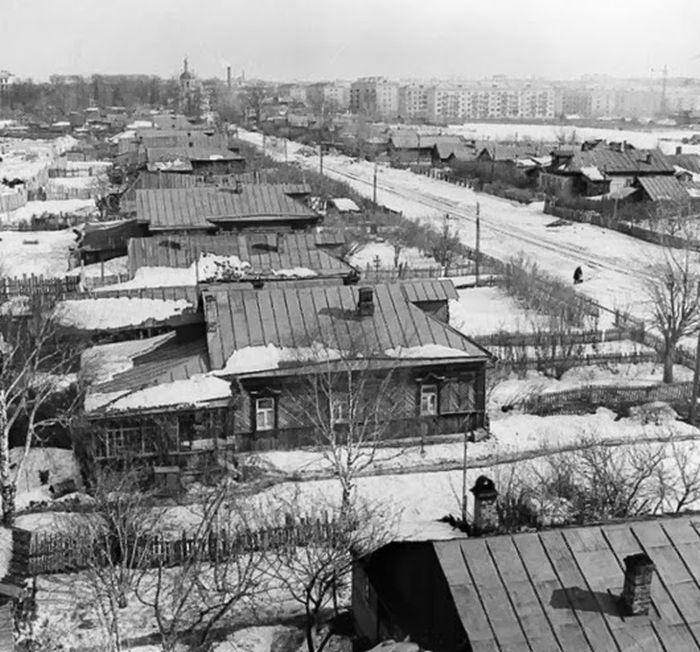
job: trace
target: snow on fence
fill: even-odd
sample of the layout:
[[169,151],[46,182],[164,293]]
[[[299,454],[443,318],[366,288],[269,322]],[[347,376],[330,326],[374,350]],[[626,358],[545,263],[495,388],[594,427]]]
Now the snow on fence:
[[551,348],[555,346],[564,347],[573,344],[587,344],[626,340],[631,340],[642,343],[643,329],[618,327],[613,329],[593,330],[569,333],[552,333],[548,332],[540,333],[500,332],[484,335],[470,336],[474,341],[483,346],[505,349],[511,349],[519,347],[534,347]]
[[[325,517],[304,518],[294,521],[288,519],[285,525],[257,530],[243,530],[232,533],[223,529],[217,532],[211,531],[207,536],[195,535],[183,531],[179,537],[154,536],[135,541],[135,546],[146,546],[145,554],[131,554],[132,559],[143,559],[144,567],[175,566],[192,557],[205,561],[220,561],[246,552],[272,550],[289,547],[302,547],[316,541],[332,541],[347,526]],[[95,547],[99,544],[82,535],[74,535],[58,532],[33,532],[29,552],[29,575],[78,571],[98,562],[100,555]]]
[[[451,266],[446,269],[439,266],[435,266],[420,268],[415,268],[403,263],[395,268],[379,268],[369,263],[362,273],[363,280],[378,282],[389,282],[398,280],[448,278],[471,276],[475,274],[475,264],[471,262],[467,264]],[[483,264],[480,268],[480,273],[484,278],[480,280],[480,284],[485,285],[495,284],[493,277],[494,271]]]
[[575,414],[588,412],[592,406],[618,409],[622,407],[660,401],[675,404],[687,404],[691,399],[693,382],[681,382],[670,384],[659,384],[637,387],[625,387],[617,385],[591,385],[569,390],[543,393],[528,397],[516,406],[529,414],[543,415],[552,414]]

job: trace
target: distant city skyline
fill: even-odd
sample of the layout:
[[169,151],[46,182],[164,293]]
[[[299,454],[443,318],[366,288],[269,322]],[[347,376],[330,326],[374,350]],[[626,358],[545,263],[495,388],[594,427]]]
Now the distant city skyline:
[[208,0],[205,4],[172,0],[122,0],[118,3],[90,0],[2,0],[0,28],[0,67],[22,78],[47,79],[51,74],[140,73],[169,77],[177,74],[186,55],[194,72],[203,77],[223,77],[229,64],[237,77],[244,69],[247,77],[279,81],[349,79],[375,74],[392,78],[483,78],[498,74],[554,80],[576,79],[583,75],[601,73],[616,77],[659,78],[665,64],[670,77],[700,77],[700,43],[696,37],[700,18],[700,3],[695,0],[642,0],[633,3],[621,0],[590,0],[583,6],[546,0],[525,3],[515,0],[479,3],[468,0],[437,0],[429,3],[412,0],[286,0]]

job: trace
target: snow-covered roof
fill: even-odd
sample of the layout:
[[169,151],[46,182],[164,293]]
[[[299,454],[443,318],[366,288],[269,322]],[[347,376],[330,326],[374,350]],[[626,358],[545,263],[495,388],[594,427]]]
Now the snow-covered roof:
[[329,200],[335,207],[339,212],[359,212],[360,208],[352,199],[344,197],[340,197],[338,198],[333,198]]
[[580,171],[583,176],[592,181],[601,181],[605,180],[605,177],[597,167],[593,166],[583,166]]
[[250,363],[255,364],[255,371],[277,370],[284,366],[304,366],[310,363],[338,359],[340,351],[350,352],[353,357],[380,359],[393,363],[404,360],[432,360],[448,358],[465,360],[489,358],[489,353],[465,336],[427,314],[412,303],[425,299],[427,295],[411,290],[411,283],[372,286],[373,313],[360,318],[357,311],[359,288],[350,286],[290,288],[254,291],[225,288],[208,289],[203,292],[208,347],[212,370],[223,370],[227,374],[251,373]]

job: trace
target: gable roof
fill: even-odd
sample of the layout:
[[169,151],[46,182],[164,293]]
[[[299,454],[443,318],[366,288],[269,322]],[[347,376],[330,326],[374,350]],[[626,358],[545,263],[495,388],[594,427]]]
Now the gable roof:
[[[603,650],[700,650],[700,520],[696,515],[673,518],[559,529],[542,532],[436,542],[432,544],[465,631],[475,649],[492,650],[510,649],[598,651]],[[656,565],[651,587],[651,608],[648,616],[625,617],[616,598],[621,594],[624,580],[623,558],[638,552],[645,552]]]
[[571,172],[579,172],[588,167],[596,167],[602,172],[608,174],[636,174],[643,173],[650,174],[655,172],[669,174],[673,173],[673,167],[666,157],[658,150],[627,150],[623,152],[613,150],[608,147],[599,146],[593,149],[583,151],[579,150],[575,151],[572,156],[558,167],[556,171]]
[[637,182],[648,196],[651,201],[687,201],[689,198],[689,194],[686,189],[675,176],[639,176]]
[[[235,352],[251,347],[273,346],[288,349],[308,347],[317,342],[328,348],[342,351],[356,350],[357,339],[361,339],[364,352],[386,358],[388,350],[435,346],[453,349],[453,358],[482,360],[490,357],[488,352],[454,329],[432,318],[411,302],[422,297],[441,297],[444,301],[457,295],[451,281],[435,281],[430,284],[399,283],[373,286],[374,314],[361,318],[357,317],[358,286],[325,286],[299,287],[256,291],[225,288],[207,289],[203,293],[208,345],[212,369],[222,369]],[[440,357],[426,353],[426,358]]]
[[275,278],[274,272],[296,268],[304,268],[315,272],[317,276],[327,277],[332,276],[344,277],[354,272],[351,266],[316,246],[317,233],[297,233],[279,234],[261,233],[257,234],[243,233],[236,234],[173,236],[155,236],[147,238],[131,238],[128,247],[128,261],[129,271],[132,276],[140,267],[163,267],[188,268],[205,253],[223,256],[236,256],[243,262],[249,263],[251,267],[246,276],[267,276]]
[[700,155],[696,154],[680,154],[678,155],[667,155],[667,160],[673,165],[684,169],[696,174],[700,174]]
[[138,220],[149,224],[151,230],[201,229],[213,228],[213,223],[219,220],[241,222],[267,220],[303,220],[318,219],[318,215],[305,205],[290,198],[279,186],[268,184],[251,184],[241,186],[239,193],[231,189],[222,189],[207,187],[136,190],[136,211]]
[[482,145],[478,150],[478,157],[484,157],[496,161],[515,161],[518,157],[537,156],[542,153],[537,146],[531,145],[509,145],[492,142],[489,142]]

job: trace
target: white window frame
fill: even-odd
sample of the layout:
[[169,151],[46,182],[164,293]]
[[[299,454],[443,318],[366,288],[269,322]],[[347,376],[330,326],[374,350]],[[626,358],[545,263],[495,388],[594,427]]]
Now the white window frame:
[[[274,430],[275,426],[276,406],[276,399],[273,397],[266,396],[268,397],[259,397],[255,399],[255,431],[267,431]],[[266,408],[261,405],[268,402],[271,404]]]
[[435,383],[429,383],[420,385],[420,402],[419,406],[420,410],[420,416],[436,416],[438,413],[438,385]]
[[344,395],[332,397],[331,400],[330,412],[332,425],[348,423],[349,417],[349,404],[348,397]]

